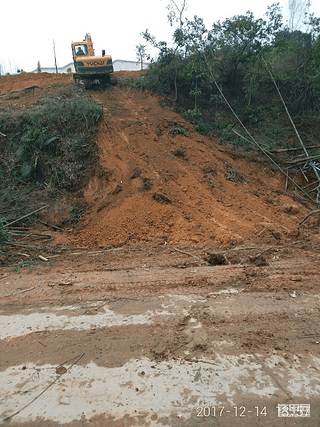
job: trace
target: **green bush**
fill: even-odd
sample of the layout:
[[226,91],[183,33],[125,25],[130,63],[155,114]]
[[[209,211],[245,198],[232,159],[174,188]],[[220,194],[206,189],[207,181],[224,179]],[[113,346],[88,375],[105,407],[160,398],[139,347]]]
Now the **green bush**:
[[185,136],[188,137],[188,133],[185,129],[181,128],[175,128],[171,130],[170,133],[171,134],[174,136],[178,135],[180,134]]
[[5,218],[0,218],[0,246],[3,246],[8,242],[12,240],[10,233],[8,232],[4,226],[6,222],[7,222]]
[[[218,111],[225,117],[224,112],[230,111],[225,99],[245,124],[252,129],[267,126],[265,121],[272,115],[278,118],[275,112],[279,105],[279,97],[264,62],[266,60],[281,91],[290,113],[294,115],[313,114],[317,115],[319,111],[320,83],[319,65],[320,53],[320,19],[306,13],[308,31],[291,31],[285,23],[279,3],[275,3],[267,8],[267,20],[255,19],[251,11],[212,24],[211,30],[207,30],[202,19],[195,16],[191,22],[186,18],[174,32],[172,48],[166,41],[159,42],[146,30],[142,35],[146,41],[159,50],[157,60],[151,64],[144,78],[144,87],[167,96],[177,111],[184,112],[184,117],[192,122],[200,133],[207,134],[212,130],[216,131],[223,140],[235,139],[230,128],[230,123],[235,123],[234,117],[229,117],[223,125],[215,121],[215,115]],[[239,145],[249,146],[246,142],[240,141]],[[221,97],[220,89],[226,98]]]
[[6,149],[3,157],[10,159],[10,173],[5,173],[4,180],[8,182],[13,178],[18,182],[41,184],[45,181],[51,185],[61,187],[76,188],[82,177],[82,171],[87,168],[78,166],[91,158],[97,150],[95,146],[94,137],[97,131],[97,125],[102,113],[102,107],[94,103],[81,92],[77,92],[67,99],[63,97],[47,98],[43,100],[30,112],[25,113],[5,112],[0,117],[0,127],[6,134]]
[[200,109],[196,108],[192,109],[190,109],[186,111],[183,115],[183,116],[193,124],[194,124],[198,132],[206,136],[211,129],[209,125],[204,122],[203,118],[202,113]]
[[[98,148],[96,144],[96,136],[98,128],[98,122],[102,114],[102,107],[94,103],[82,89],[74,85],[70,85],[59,94],[55,93],[53,97],[41,98],[28,110],[20,111],[11,107],[0,113],[0,130],[7,136],[1,139],[0,148],[0,207],[5,205],[9,222],[16,217],[17,213],[22,215],[31,211],[39,196],[41,201],[60,195],[62,190],[77,191],[85,185],[98,163]],[[1,225],[2,240],[7,240],[9,236]],[[25,221],[31,222],[35,219],[31,217]]]

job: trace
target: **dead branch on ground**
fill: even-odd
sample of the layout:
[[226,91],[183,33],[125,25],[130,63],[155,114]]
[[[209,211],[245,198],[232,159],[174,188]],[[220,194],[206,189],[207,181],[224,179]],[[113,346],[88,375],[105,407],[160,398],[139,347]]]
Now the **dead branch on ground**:
[[316,213],[319,213],[320,211],[320,210],[315,210],[311,212],[298,224],[300,225],[304,223],[310,216]]
[[17,219],[7,224],[4,224],[3,227],[8,227],[15,223],[32,215],[48,207],[48,205],[44,206],[32,212]]
[[205,263],[207,265],[209,264],[204,260],[192,254],[191,254],[188,252],[183,251],[176,248],[174,248],[174,250],[181,253],[192,257],[196,259],[201,262]]
[[[72,360],[76,359],[67,369],[56,378],[38,395],[31,401],[23,407],[13,414],[7,417],[2,420],[4,422],[9,421],[16,415],[29,406],[33,403],[42,395],[53,385],[60,379],[62,375],[66,374],[67,372],[71,370],[71,369],[84,355],[84,353],[81,353],[80,355],[64,363],[67,363]],[[59,365],[58,368],[62,366],[63,365]]]

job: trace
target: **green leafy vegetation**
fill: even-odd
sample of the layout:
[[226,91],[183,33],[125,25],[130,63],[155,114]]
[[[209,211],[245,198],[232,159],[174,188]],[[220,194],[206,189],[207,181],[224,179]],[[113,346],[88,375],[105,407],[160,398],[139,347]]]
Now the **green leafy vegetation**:
[[82,218],[83,214],[80,212],[79,212],[78,208],[72,208],[70,211],[70,213],[72,221],[77,222]]
[[171,130],[170,133],[171,134],[174,136],[179,135],[183,135],[188,137],[188,133],[185,129],[181,128],[175,128]]
[[198,132],[202,134],[207,135],[210,130],[210,126],[209,125],[205,123],[201,110],[199,108],[195,108],[191,110],[190,109],[188,110],[183,114],[185,118],[195,125],[196,128]]
[[228,180],[234,182],[243,182],[243,180],[240,175],[240,172],[238,170],[228,169],[227,174],[225,176],[226,180]]
[[60,100],[48,99],[45,104],[28,113],[20,114],[7,114],[0,116],[0,125],[7,136],[3,143],[4,147],[4,158],[8,157],[10,162],[6,171],[1,170],[5,180],[14,180],[21,183],[32,183],[39,186],[45,182],[50,186],[65,187],[71,188],[77,186],[81,180],[80,172],[83,168],[83,161],[92,155],[92,146],[90,142],[96,131],[98,121],[102,113],[101,107],[84,98],[80,97],[76,99]]
[[46,266],[50,266],[52,265],[51,262],[32,261],[21,261],[13,266],[15,271],[20,271],[24,269],[25,268],[29,268],[29,273],[32,273],[32,268],[30,267]]
[[144,81],[143,77],[139,78],[135,78],[131,77],[132,78],[123,78],[118,80],[118,86],[121,87],[132,87],[138,89],[145,89],[146,87],[145,83],[144,85]]
[[[236,15],[223,21],[213,22],[210,30],[206,28],[202,19],[195,16],[192,20],[184,19],[185,1],[168,3],[168,20],[171,25],[177,24],[171,45],[166,41],[157,41],[147,28],[142,34],[143,39],[159,51],[157,57],[150,66],[145,76],[135,84],[159,93],[171,99],[177,111],[181,112],[187,120],[194,124],[198,132],[211,136],[219,136],[222,142],[226,141],[249,150],[251,146],[244,139],[240,140],[232,131],[235,124],[235,118],[230,111],[227,101],[245,126],[255,134],[261,129],[269,131],[264,133],[263,144],[270,148],[280,143],[287,143],[283,140],[284,130],[276,124],[283,107],[264,61],[267,63],[283,96],[289,111],[293,116],[309,114],[316,116],[319,112],[320,82],[319,66],[320,56],[320,19],[311,14],[306,13],[305,31],[284,23],[282,11],[278,3],[269,6],[266,12],[266,19],[256,19],[250,11],[243,15]],[[276,127],[270,131],[270,118]]]
[[6,136],[1,138],[0,153],[0,207],[7,212],[6,217],[15,216],[31,211],[37,199],[38,192],[44,190],[61,191],[66,190],[74,192],[80,189],[85,183],[92,169],[97,163],[98,155],[95,141],[96,137],[98,122],[102,114],[102,108],[91,100],[82,89],[76,86],[72,86],[59,93],[53,91],[53,96],[39,99],[30,109],[22,112],[14,108],[9,108],[0,114],[0,130]]
[[[0,247],[5,245],[7,241],[8,242],[10,242],[12,240],[11,236],[5,228],[4,226],[6,222],[5,218],[0,218]],[[1,252],[0,250],[0,254],[1,256]]]

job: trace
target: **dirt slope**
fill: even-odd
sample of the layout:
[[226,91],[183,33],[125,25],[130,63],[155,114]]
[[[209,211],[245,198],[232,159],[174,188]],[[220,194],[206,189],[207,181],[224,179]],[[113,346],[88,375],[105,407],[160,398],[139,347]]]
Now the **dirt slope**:
[[[99,173],[92,177],[84,192],[85,203],[90,207],[78,227],[71,230],[71,243],[82,246],[92,246],[107,247],[139,242],[183,244],[204,242],[221,245],[228,245],[250,240],[256,243],[276,243],[296,233],[298,223],[309,211],[288,195],[293,194],[285,191],[285,179],[277,170],[271,171],[269,163],[255,153],[250,157],[228,149],[197,133],[192,125],[177,114],[161,104],[161,98],[150,93],[123,87],[113,87],[103,92],[91,92],[92,98],[103,107],[104,115],[100,125],[97,143],[100,151],[100,164]],[[5,95],[1,102],[10,102],[14,108],[25,109],[40,97],[73,83],[71,75],[52,75],[41,73],[1,77],[0,82],[0,95]],[[47,219],[54,222],[60,217],[56,213],[53,219],[48,212]],[[66,243],[65,235],[55,241]],[[118,75],[119,80],[125,76],[123,72]]]
[[33,86],[50,86],[55,84],[64,83],[72,83],[73,79],[72,74],[57,74],[39,73],[35,74],[29,73],[21,73],[23,74],[4,76],[0,77],[0,95],[5,95],[19,91],[27,88]]
[[[85,216],[77,232],[76,245],[105,247],[124,244],[128,242],[148,241],[156,244],[166,242],[176,244],[207,242],[218,244],[229,244],[249,239],[274,243],[290,235],[297,227],[299,221],[308,211],[284,193],[285,179],[278,171],[271,171],[269,163],[248,161],[237,152],[233,152],[196,132],[193,126],[179,115],[162,107],[158,97],[146,92],[114,87],[102,93],[92,93],[94,100],[103,106],[104,116],[101,122],[97,141],[100,152],[101,175],[93,177],[84,192],[85,199],[92,207]],[[258,234],[266,228],[265,232]]]

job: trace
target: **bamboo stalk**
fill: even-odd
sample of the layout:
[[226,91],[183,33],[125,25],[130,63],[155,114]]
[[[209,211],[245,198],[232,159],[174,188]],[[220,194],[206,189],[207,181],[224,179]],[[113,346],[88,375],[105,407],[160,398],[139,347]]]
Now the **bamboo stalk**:
[[37,250],[39,249],[38,245],[37,247],[33,247],[26,245],[5,241],[7,242],[4,242],[3,246],[13,246],[26,248],[30,250]]
[[320,210],[315,210],[311,212],[298,224],[300,225],[304,223],[310,216],[316,213],[319,213],[320,211]]
[[319,159],[320,158],[320,154],[318,154],[318,155],[309,157],[305,157],[301,159],[294,160],[286,163],[290,164],[294,164],[306,162],[313,160]]
[[28,292],[35,289],[35,286],[32,287],[24,290],[23,290],[10,294],[4,296],[6,297],[15,296],[22,293]]
[[[305,196],[309,198],[312,202],[317,204],[317,202],[312,199],[310,195],[306,192],[279,166],[268,154],[254,139],[251,135],[251,137],[254,145],[256,145],[266,156],[287,178],[287,179],[295,185],[300,191],[304,193]],[[242,138],[251,143],[252,143],[251,141],[250,141],[234,130],[232,131]]]
[[34,402],[42,395],[53,385],[61,378],[61,376],[70,371],[73,366],[83,357],[84,353],[82,353],[69,361],[76,359],[65,371],[54,379],[47,387],[32,400],[10,416],[8,416],[2,420],[0,421],[5,422],[10,421],[13,417],[29,406]]
[[[291,147],[293,148],[281,149],[275,149],[267,150],[272,153],[272,152],[279,153],[291,151],[296,151],[303,150],[303,148],[301,147]],[[312,146],[306,147],[307,149],[320,148],[320,145],[316,145]]]
[[311,190],[307,192],[309,193],[307,194],[310,194],[315,191],[318,190],[319,192],[319,186],[316,187]]
[[188,252],[180,250],[176,248],[174,248],[174,250],[183,254],[188,255],[198,260],[207,264],[209,264],[206,261]]
[[[268,66],[268,65],[263,56],[262,55],[262,59],[271,78],[275,86],[280,98],[282,102],[289,119],[295,131],[297,137],[302,147],[305,154],[309,159],[310,161],[310,157],[308,152],[305,146],[295,125],[289,112],[285,102],[278,87],[272,74]],[[312,166],[315,174],[319,182],[320,182],[320,177],[318,171],[315,166],[313,162],[311,161]]]
[[309,182],[309,181],[302,168],[300,166],[300,170],[306,181]]
[[317,184],[318,186],[318,182],[316,181],[312,183],[310,183],[307,185],[301,188],[305,189],[313,185]]
[[51,239],[52,237],[51,235],[37,234],[29,234],[17,231],[9,231],[10,235],[14,236],[29,237],[42,237],[47,239]]
[[32,212],[17,219],[9,223],[4,225],[4,227],[7,227],[15,223],[32,215],[48,207],[48,205],[45,206],[40,208]]
[[[214,252],[213,255],[217,255],[240,251],[253,250],[262,249],[261,247],[257,246],[253,247],[247,247],[235,248],[218,252]],[[270,247],[265,251],[272,249],[274,247]],[[262,233],[265,229],[264,229],[258,234]]]
[[43,221],[39,220],[39,222],[45,225],[53,228],[58,230],[65,231],[65,229],[63,229],[57,226],[47,223]]

